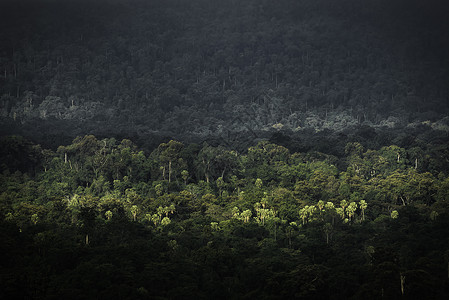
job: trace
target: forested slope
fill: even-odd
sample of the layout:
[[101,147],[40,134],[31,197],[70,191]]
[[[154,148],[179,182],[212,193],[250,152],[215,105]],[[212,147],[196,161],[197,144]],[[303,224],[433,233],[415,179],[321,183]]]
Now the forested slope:
[[449,294],[448,270],[449,262],[449,185],[447,148],[403,148],[393,145],[376,150],[363,148],[360,143],[347,143],[344,156],[338,157],[317,152],[293,153],[284,147],[263,141],[241,153],[219,146],[183,144],[174,140],[161,144],[151,153],[142,152],[130,140],[98,139],[93,136],[78,137],[70,144],[61,146],[54,152],[16,136],[1,139],[0,212],[1,255],[0,264],[0,297],[7,299],[19,298],[46,299],[213,299],[266,299],[446,299]]
[[207,1],[203,0],[133,1],[106,0],[98,1],[3,1],[0,38],[0,109],[4,134],[18,133],[57,145],[59,141],[47,141],[65,134],[71,141],[75,136],[91,133],[104,136],[169,136],[184,140],[220,139],[220,144],[246,139],[246,149],[257,137],[269,137],[275,130],[283,130],[291,135],[324,130],[339,132],[363,125],[380,129],[403,128],[408,125],[426,121],[448,132],[448,71],[447,8],[444,1],[395,1],[375,0],[365,1],[291,0]]

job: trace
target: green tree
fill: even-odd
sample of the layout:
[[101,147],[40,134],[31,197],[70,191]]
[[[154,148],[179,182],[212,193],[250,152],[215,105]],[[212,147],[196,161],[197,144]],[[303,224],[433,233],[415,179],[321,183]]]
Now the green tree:
[[393,210],[390,215],[392,219],[397,219],[399,215],[399,214],[397,210]]
[[172,177],[172,171],[174,167],[178,167],[182,166],[183,162],[181,156],[181,151],[185,145],[177,141],[171,140],[167,143],[160,144],[157,150],[159,154],[159,159],[162,164],[163,174],[168,167],[168,181],[170,184]]
[[364,200],[360,200],[359,206],[361,210],[362,214],[362,220],[365,220],[365,211],[368,206],[367,202]]
[[182,170],[181,173],[181,175],[184,181],[184,184],[187,185],[187,181],[189,177],[189,172],[186,170]]
[[171,221],[168,217],[164,217],[161,221],[161,225],[164,227],[168,226],[171,222]]
[[247,223],[248,223],[251,217],[252,217],[252,213],[251,210],[244,210],[240,215],[246,224]]
[[108,221],[109,220],[111,219],[113,215],[112,211],[109,210],[105,212],[105,215]]
[[138,212],[139,214],[139,209],[137,205],[132,205],[130,209],[130,211],[133,217],[133,221],[136,221],[137,217]]

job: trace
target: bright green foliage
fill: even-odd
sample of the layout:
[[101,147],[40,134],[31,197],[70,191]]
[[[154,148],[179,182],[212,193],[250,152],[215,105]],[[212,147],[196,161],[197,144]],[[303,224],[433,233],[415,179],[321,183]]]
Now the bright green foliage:
[[[246,278],[257,278],[281,295],[284,285],[290,297],[302,297],[311,282],[321,281],[331,289],[330,280],[335,284],[342,284],[339,271],[334,274],[326,270],[339,270],[341,261],[358,266],[344,274],[364,282],[353,285],[357,292],[334,292],[343,298],[357,298],[373,285],[369,293],[380,297],[379,291],[390,289],[389,282],[399,279],[400,268],[407,275],[419,270],[435,270],[435,274],[443,274],[445,248],[437,240],[420,245],[420,237],[411,230],[409,220],[427,236],[444,236],[449,208],[446,189],[449,183],[445,173],[435,174],[425,171],[425,167],[416,168],[397,147],[365,151],[356,145],[348,146],[348,156],[341,158],[344,163],[338,165],[335,158],[317,153],[291,154],[283,147],[264,142],[250,149],[247,155],[208,145],[183,147],[174,142],[163,145],[147,156],[129,141],[101,140],[90,136],[74,140],[73,145],[63,146],[55,153],[47,152],[44,165],[36,175],[18,172],[0,174],[0,209],[6,234],[4,248],[8,256],[15,255],[8,247],[17,248],[23,257],[37,256],[25,249],[34,249],[51,265],[51,258],[57,260],[53,254],[70,248],[81,260],[86,259],[86,251],[95,256],[107,250],[126,262],[126,251],[131,251],[134,262],[118,266],[115,262],[103,265],[99,271],[93,266],[100,261],[109,261],[105,256],[84,268],[109,276],[105,270],[120,272],[125,279],[130,273],[128,267],[142,262],[142,269],[131,267],[143,277],[130,295],[144,285],[146,291],[155,291],[155,278],[185,278],[199,286],[217,286],[192,274],[207,274],[211,278],[223,278],[224,291],[235,291],[237,299],[247,297],[258,284]],[[56,279],[60,268],[67,268],[64,272],[90,274],[82,271],[83,263],[75,262],[77,270],[70,265],[51,266],[47,270]],[[374,282],[367,280],[365,271],[382,278]],[[234,282],[236,274],[246,284],[237,288]],[[416,280],[405,275],[404,296],[408,289],[407,280]],[[30,243],[30,248],[17,247],[13,244]],[[35,272],[41,266],[30,260]],[[336,165],[348,166],[347,170],[338,170]],[[261,274],[269,274],[269,280],[262,279]]]
[[343,208],[342,207],[338,207],[336,209],[336,213],[341,217],[339,218],[344,219],[345,215],[345,212]]
[[164,217],[161,222],[161,225],[165,227],[166,226],[168,226],[171,222],[171,221],[168,217]]
[[259,178],[257,178],[255,182],[255,186],[259,189],[261,189],[263,185],[262,180]]
[[309,214],[309,206],[306,205],[304,208],[300,209],[299,214],[299,215],[302,220],[302,222],[303,226],[306,222]]
[[243,211],[240,215],[240,216],[246,224],[247,223],[251,220],[252,214],[251,210],[247,210]]
[[218,231],[220,228],[218,223],[216,222],[211,222],[211,229],[215,231]]
[[362,214],[362,220],[365,220],[365,210],[367,209],[368,205],[365,200],[360,200],[359,206],[361,210]]
[[390,215],[392,219],[397,219],[399,215],[399,214],[397,210],[393,210],[391,213],[391,215]]
[[317,206],[321,214],[322,209],[323,210],[325,206],[325,204],[323,200],[319,200],[321,201],[318,201]]
[[38,214],[35,214],[31,215],[31,221],[35,226],[38,222],[39,220],[39,218]]
[[335,209],[334,205],[335,204],[331,202],[327,202],[325,205],[326,210],[331,210]]
[[106,220],[110,220],[111,219],[113,215],[112,211],[109,210],[105,212],[105,217],[108,219]]
[[348,206],[346,210],[349,220],[352,220],[353,216],[354,216],[357,209],[357,204],[355,202],[351,202]]
[[131,215],[132,213],[133,221],[136,221],[137,217],[137,215],[139,212],[140,211],[137,205],[132,205],[130,209]]

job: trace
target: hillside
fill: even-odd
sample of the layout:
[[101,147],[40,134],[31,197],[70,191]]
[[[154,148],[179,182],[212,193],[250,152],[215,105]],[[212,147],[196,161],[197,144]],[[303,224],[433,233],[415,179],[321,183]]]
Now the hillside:
[[[349,135],[358,130],[370,131],[382,136],[386,132],[407,132],[412,136],[420,135],[413,128],[427,126],[439,133],[448,133],[449,65],[446,7],[443,1],[372,0],[368,1],[290,0],[208,1],[204,0],[132,1],[109,0],[93,1],[72,0],[62,1],[1,1],[0,62],[0,112],[3,134],[17,133],[52,146],[71,141],[75,136],[91,133],[101,136],[133,137],[137,140],[156,140],[146,146],[151,148],[172,137],[186,141],[203,141],[246,148],[258,140],[281,134],[296,140],[309,140],[317,133],[331,140]],[[308,150],[312,147],[306,143],[298,146]]]

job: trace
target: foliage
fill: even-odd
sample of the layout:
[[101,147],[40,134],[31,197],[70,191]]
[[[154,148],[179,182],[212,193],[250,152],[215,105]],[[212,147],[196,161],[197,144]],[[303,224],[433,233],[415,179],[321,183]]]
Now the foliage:
[[[9,298],[13,296],[41,298],[56,297],[75,297],[96,298],[108,295],[142,299],[156,297],[214,297],[239,298],[259,296],[342,299],[367,295],[396,297],[433,290],[425,296],[430,299],[447,296],[447,245],[448,225],[447,173],[432,174],[431,170],[416,170],[414,157],[398,157],[402,150],[394,146],[375,150],[348,144],[346,156],[337,158],[346,169],[338,169],[327,156],[308,153],[292,153],[284,147],[263,141],[242,154],[206,144],[195,152],[185,152],[186,147],[176,140],[165,143],[147,155],[128,140],[98,139],[93,136],[77,137],[70,145],[60,146],[56,152],[49,151],[35,161],[36,169],[24,170],[20,155],[0,176],[0,200],[3,256],[0,271],[5,280],[1,295]],[[21,142],[25,162],[40,147],[20,138],[13,138]],[[373,165],[371,159],[386,156],[385,162],[379,166]],[[393,151],[390,159],[385,155]]]

